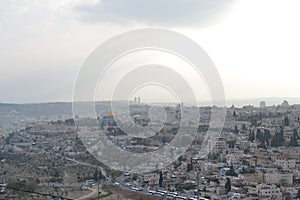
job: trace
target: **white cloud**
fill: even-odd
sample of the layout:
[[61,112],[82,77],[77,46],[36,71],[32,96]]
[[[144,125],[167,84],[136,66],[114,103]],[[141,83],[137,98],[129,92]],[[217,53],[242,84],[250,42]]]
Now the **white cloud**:
[[[300,47],[299,9],[300,4],[299,0],[262,0],[240,1],[234,8],[231,14],[223,23],[215,24],[209,27],[198,27],[193,25],[201,22],[193,19],[187,10],[182,10],[174,4],[170,7],[179,9],[164,13],[151,13],[150,7],[144,17],[139,17],[147,7],[139,8],[127,6],[121,13],[117,12],[120,7],[114,5],[114,1],[80,0],[54,0],[50,1],[28,0],[21,0],[17,1],[0,1],[0,58],[0,70],[1,76],[0,83],[1,101],[28,101],[71,100],[72,86],[78,70],[90,52],[105,40],[118,33],[150,24],[161,26],[167,26],[174,15],[175,16],[170,26],[173,30],[182,32],[196,41],[208,52],[218,68],[225,85],[227,98],[266,96],[299,96],[300,85],[298,80],[300,63],[299,57]],[[98,15],[97,10],[104,2],[114,7],[106,7],[105,13],[112,11],[111,15]],[[116,17],[114,21],[104,16]],[[177,11],[182,13],[176,17]],[[45,92],[44,88],[48,88],[49,92]],[[98,17],[93,21],[91,17]],[[181,14],[187,16],[181,18]],[[125,19],[120,21],[120,17]],[[190,24],[186,21],[191,20]]]
[[300,26],[300,14],[298,11],[300,7],[300,2],[296,0],[284,1],[273,0],[241,1],[239,3],[225,22],[214,27],[210,27],[196,31],[188,29],[182,31],[191,37],[204,47],[214,61],[219,70],[224,82],[227,98],[236,98],[271,97],[273,96],[288,97],[294,96],[299,98],[300,83],[298,77],[300,73],[300,62],[299,58],[300,46]]
[[103,0],[99,3],[92,6],[77,6],[77,11],[78,11],[85,15],[85,20],[92,22],[112,22],[120,24],[131,22],[146,23],[147,25],[156,26],[174,27],[181,26],[206,26],[221,20],[225,17],[225,15],[237,1],[235,0],[211,0],[207,1],[203,0],[165,0],[161,1],[135,0],[128,0],[124,1],[114,0]]

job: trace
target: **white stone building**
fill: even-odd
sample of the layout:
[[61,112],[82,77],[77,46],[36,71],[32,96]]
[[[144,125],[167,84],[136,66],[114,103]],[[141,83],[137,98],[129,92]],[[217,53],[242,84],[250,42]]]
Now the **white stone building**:
[[273,172],[274,173],[270,172],[271,173],[267,173],[264,175],[265,181],[265,183],[270,184],[288,185],[292,185],[293,183],[293,174],[289,173]]
[[260,184],[255,187],[250,187],[248,188],[249,194],[254,194],[258,195],[260,199],[271,200],[281,200],[282,198],[282,194],[279,188],[274,185]]

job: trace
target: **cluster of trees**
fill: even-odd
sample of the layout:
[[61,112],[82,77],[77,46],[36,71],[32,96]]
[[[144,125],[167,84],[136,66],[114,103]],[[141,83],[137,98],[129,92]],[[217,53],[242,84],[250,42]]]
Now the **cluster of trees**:
[[[256,133],[252,130],[249,131],[248,140],[252,142],[255,140],[259,141],[262,145],[263,146],[268,145],[272,145],[270,146],[275,147],[284,146],[285,144],[284,133],[284,129],[282,125],[280,128],[280,131],[276,131],[274,135],[272,137],[269,130],[267,129],[262,130],[257,128]],[[297,139],[298,141],[298,136],[297,129],[293,129],[293,134],[288,145],[291,146],[298,146]]]
[[228,176],[237,176],[238,175],[235,171],[233,167],[233,165],[231,165],[230,169],[227,171],[226,171],[225,175]]
[[80,182],[92,179],[92,180],[97,181],[101,180],[102,179],[106,179],[106,178],[103,174],[100,168],[98,169],[99,168],[94,169],[94,168],[87,167],[83,166],[85,167],[80,167],[78,168],[77,177],[77,181]]
[[75,124],[75,122],[73,118],[69,118],[71,119],[67,119],[63,121],[62,120],[58,120],[55,122],[53,121],[49,123],[53,124],[59,124],[59,125],[63,124],[71,126],[74,126]]
[[289,146],[296,147],[294,146],[298,146],[297,139],[298,141],[298,136],[297,129],[294,129],[293,132],[293,134],[290,140]]
[[275,133],[272,139],[271,144],[272,147],[276,147],[283,146],[284,144],[284,135],[283,126],[282,128],[281,126],[280,131],[275,132]]
[[93,174],[93,178],[95,181],[99,181],[99,180],[107,178],[102,174],[102,173],[101,169],[96,168]]
[[199,133],[202,132],[206,132],[208,130],[209,126],[210,125],[199,125],[198,128],[197,132]]
[[23,180],[9,180],[8,182],[8,186],[9,188],[13,188],[21,190],[31,191],[33,191],[31,192],[36,191],[37,187],[37,181],[33,180],[29,181]]

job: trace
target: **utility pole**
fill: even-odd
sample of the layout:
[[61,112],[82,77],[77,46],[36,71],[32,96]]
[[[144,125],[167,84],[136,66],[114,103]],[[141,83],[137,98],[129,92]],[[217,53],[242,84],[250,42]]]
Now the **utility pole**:
[[199,193],[199,170],[197,165],[196,169],[197,175],[197,200],[200,200]]
[[97,182],[98,188],[98,200],[100,200],[100,193],[101,195],[100,188],[100,184],[99,186],[100,182],[100,176],[99,169],[97,169],[98,175],[97,174],[98,178]]
[[28,195],[25,191],[24,193],[24,199],[27,200],[28,200]]

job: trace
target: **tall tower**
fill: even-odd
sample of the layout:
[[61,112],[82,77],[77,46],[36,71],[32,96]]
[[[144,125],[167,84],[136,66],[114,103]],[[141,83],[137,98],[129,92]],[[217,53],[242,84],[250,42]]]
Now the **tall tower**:
[[137,101],[139,102],[137,103],[140,103],[140,99],[141,100],[139,96]]
[[260,108],[265,108],[266,106],[266,102],[265,101],[261,101],[260,104]]

